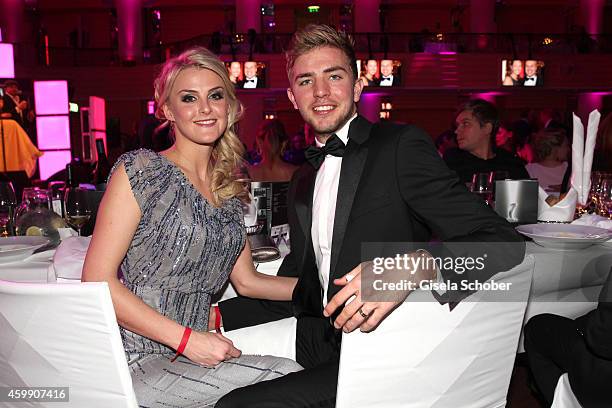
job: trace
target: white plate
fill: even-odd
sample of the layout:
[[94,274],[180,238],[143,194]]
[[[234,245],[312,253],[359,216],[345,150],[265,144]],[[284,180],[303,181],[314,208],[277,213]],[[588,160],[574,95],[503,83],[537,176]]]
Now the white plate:
[[30,256],[34,251],[50,242],[48,238],[43,237],[21,236],[14,237],[10,237],[0,238],[0,263],[8,263],[22,260]]
[[582,249],[598,243],[604,243],[612,238],[612,231],[601,228],[589,226],[565,224],[530,224],[516,227],[517,231],[526,236],[532,238],[535,243],[544,247],[560,249]]

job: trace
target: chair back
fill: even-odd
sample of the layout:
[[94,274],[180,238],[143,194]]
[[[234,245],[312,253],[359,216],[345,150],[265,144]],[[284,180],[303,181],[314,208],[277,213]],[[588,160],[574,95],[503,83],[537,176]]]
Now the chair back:
[[371,333],[355,332],[343,335],[342,341],[336,407],[375,407],[432,407],[505,407],[506,398],[534,269],[534,258],[528,255],[522,263],[511,270],[495,275],[492,279],[499,283],[511,283],[510,290],[501,292],[487,291],[476,292],[462,301],[451,312],[448,305],[440,305],[429,291],[416,291]]
[[[59,405],[67,407],[103,407],[130,408],[138,406],[126,360],[107,283],[103,282],[75,284],[34,284],[0,281],[0,386],[23,387],[41,386],[48,387],[69,387],[69,403]],[[18,408],[24,404],[15,402],[14,407]]]

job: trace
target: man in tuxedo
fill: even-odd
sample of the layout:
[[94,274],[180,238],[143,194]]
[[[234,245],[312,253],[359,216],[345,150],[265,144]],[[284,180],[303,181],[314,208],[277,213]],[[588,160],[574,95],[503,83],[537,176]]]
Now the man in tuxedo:
[[[524,257],[524,243],[509,224],[467,191],[439,157],[430,137],[418,127],[371,123],[357,114],[357,105],[364,85],[358,76],[352,41],[349,36],[326,25],[311,25],[296,33],[286,54],[289,81],[288,98],[315,133],[317,147],[308,148],[308,161],[294,173],[288,195],[288,218],[291,230],[291,253],[285,258],[278,275],[299,277],[291,305],[237,298],[220,304],[225,330],[294,315],[297,319],[296,360],[306,369],[277,379],[234,390],[219,401],[216,407],[332,407],[335,403],[341,333],[356,330],[371,331],[404,300],[408,293],[393,301],[384,302],[362,296],[362,269],[365,283],[369,263],[362,260],[362,242],[379,242],[384,247],[393,243],[428,242],[433,232],[439,239],[456,243],[477,242],[481,249],[486,248],[493,263],[487,272],[468,273],[461,278],[484,281],[497,271],[510,269]],[[416,283],[434,279],[450,281],[459,279],[453,272],[419,269],[406,278]],[[452,307],[465,293],[451,299],[448,293],[437,294],[439,301]],[[410,250],[409,258],[421,256],[422,252]],[[384,256],[392,254],[383,247]]]
[[393,61],[386,59],[382,60],[380,64],[381,76],[379,84],[381,86],[388,86],[392,87],[399,86],[399,81],[397,77],[393,75]]
[[240,82],[239,88],[250,89],[263,88],[263,84],[261,80],[257,75],[257,63],[253,61],[248,61],[244,63],[244,67],[245,79]]
[[526,86],[543,86],[543,81],[541,76],[537,75],[537,61],[533,60],[526,60],[525,63],[525,77],[523,85]]
[[552,403],[555,389],[561,375],[568,372],[571,389],[584,407],[612,407],[612,395],[609,388],[612,383],[612,269],[601,291],[597,308],[589,313],[574,320],[565,317],[549,314],[543,314],[532,317],[525,327],[525,347],[528,357],[529,365],[538,389],[548,404]]

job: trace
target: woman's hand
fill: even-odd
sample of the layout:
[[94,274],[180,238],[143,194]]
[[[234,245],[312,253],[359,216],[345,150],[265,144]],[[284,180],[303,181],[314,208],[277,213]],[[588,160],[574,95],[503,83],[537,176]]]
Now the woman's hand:
[[213,333],[192,331],[191,335],[188,341],[185,349],[182,354],[195,363],[208,367],[212,367],[216,366],[223,361],[236,357],[240,357],[241,351],[234,347],[232,341],[222,335],[217,333]]

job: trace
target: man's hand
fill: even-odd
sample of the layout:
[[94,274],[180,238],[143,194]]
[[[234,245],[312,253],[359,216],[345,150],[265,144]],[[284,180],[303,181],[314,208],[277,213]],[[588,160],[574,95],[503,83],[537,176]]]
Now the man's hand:
[[[362,279],[363,272],[372,274],[372,262],[364,262],[342,277],[333,281],[335,285],[344,286],[330,301],[323,311],[326,317],[331,316],[338,307],[344,307],[334,322],[334,327],[348,333],[358,328],[363,332],[368,332],[373,330],[396,308],[405,300],[412,290],[407,288],[400,291],[387,291],[378,293],[370,286],[363,287],[366,293],[362,293]],[[415,271],[410,271],[399,269],[390,269],[385,271],[385,281],[392,282],[411,281],[415,289],[422,280],[432,280],[436,275],[436,269],[419,268]],[[421,256],[425,253],[427,258],[431,256],[425,252],[409,254],[414,257]],[[363,301],[363,298],[367,299],[378,298],[384,298],[385,301]]]
[[366,268],[370,267],[369,262],[364,262],[343,277],[333,281],[335,285],[344,286],[330,301],[324,309],[324,315],[327,317],[333,314],[336,309],[346,304],[343,309],[334,322],[334,327],[348,333],[358,328],[365,333],[374,330],[383,319],[402,302],[363,302],[361,295],[361,276],[362,268]]

